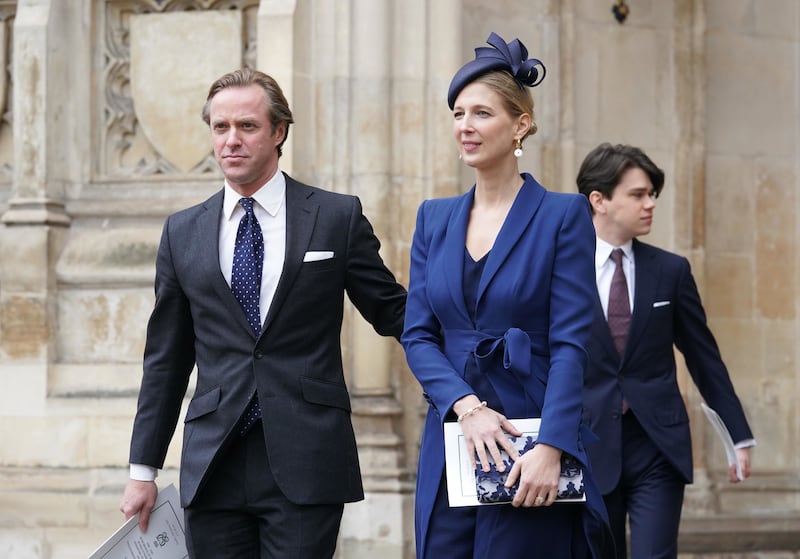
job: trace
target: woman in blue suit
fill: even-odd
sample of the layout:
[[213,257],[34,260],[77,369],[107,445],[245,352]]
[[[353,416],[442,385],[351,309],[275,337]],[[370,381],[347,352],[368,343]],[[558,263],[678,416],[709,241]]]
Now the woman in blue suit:
[[[530,91],[545,75],[541,61],[527,58],[527,50],[518,39],[508,43],[493,33],[488,40],[489,47],[476,48],[476,57],[455,73],[447,98],[454,117],[454,135],[462,160],[475,170],[476,183],[468,193],[458,197],[426,201],[420,206],[411,251],[410,285],[402,340],[410,367],[430,404],[423,433],[418,470],[415,520],[418,559],[471,559],[503,556],[565,559],[607,556],[609,541],[604,506],[588,472],[584,472],[586,503],[555,503],[563,452],[587,464],[584,443],[592,435],[581,426],[581,394],[594,293],[594,232],[588,205],[579,195],[547,192],[529,173],[520,174],[517,161],[525,138],[536,132]],[[489,454],[499,463],[499,447],[516,458],[507,483],[520,482],[512,505],[449,508],[444,470],[443,422],[458,419],[468,446],[485,465]],[[506,435],[521,435],[506,418],[542,417],[537,446],[518,457]]]

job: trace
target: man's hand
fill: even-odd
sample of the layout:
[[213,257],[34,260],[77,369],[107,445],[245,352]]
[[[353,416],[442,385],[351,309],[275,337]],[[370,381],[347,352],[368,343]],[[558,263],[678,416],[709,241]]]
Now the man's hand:
[[736,455],[738,463],[741,470],[742,476],[741,480],[737,476],[736,465],[731,465],[729,468],[729,480],[733,483],[737,483],[746,479],[751,476],[751,447],[747,447],[745,448],[736,448]]
[[158,489],[154,481],[140,481],[131,479],[127,483],[120,506],[120,510],[124,515],[126,520],[138,513],[140,514],[138,524],[142,532],[146,532],[149,520],[150,514],[154,506],[158,493]]

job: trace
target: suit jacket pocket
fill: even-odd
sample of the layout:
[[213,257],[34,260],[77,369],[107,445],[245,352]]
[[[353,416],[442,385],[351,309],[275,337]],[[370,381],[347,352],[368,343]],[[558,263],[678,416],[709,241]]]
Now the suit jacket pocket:
[[351,411],[349,394],[345,385],[341,384],[317,379],[309,377],[300,377],[301,388],[304,399],[308,402],[328,406],[340,408],[346,411]]
[[688,423],[689,419],[684,406],[680,404],[680,406],[664,408],[660,408],[656,410],[656,417],[659,423],[666,426]]
[[218,385],[210,390],[200,395],[195,395],[189,404],[184,422],[189,422],[214,411],[218,408],[221,392]]
[[328,271],[334,269],[337,261],[335,257],[327,259],[303,262],[301,270],[308,273],[318,273]]

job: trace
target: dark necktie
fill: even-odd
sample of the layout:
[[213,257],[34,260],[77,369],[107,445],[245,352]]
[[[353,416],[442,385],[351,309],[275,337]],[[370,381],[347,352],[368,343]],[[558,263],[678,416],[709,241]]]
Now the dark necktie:
[[264,252],[264,244],[261,229],[253,210],[254,199],[250,198],[241,198],[239,204],[245,209],[245,214],[241,219],[238,227],[234,251],[231,281],[231,288],[256,336],[260,335],[261,325],[259,307],[259,303]]
[[[253,210],[254,198],[241,198],[239,203],[245,211],[245,215],[241,219],[238,227],[234,252],[231,280],[231,288],[256,336],[260,334],[261,324],[259,304],[264,253],[264,244],[261,229]],[[240,433],[244,436],[261,416],[261,411],[257,397],[254,396],[244,414],[240,427]]]
[[622,264],[623,250],[618,248],[611,252],[610,259],[614,262],[616,267],[613,274],[609,294],[607,312],[609,329],[618,353],[621,358],[624,353],[631,315],[627,283]]

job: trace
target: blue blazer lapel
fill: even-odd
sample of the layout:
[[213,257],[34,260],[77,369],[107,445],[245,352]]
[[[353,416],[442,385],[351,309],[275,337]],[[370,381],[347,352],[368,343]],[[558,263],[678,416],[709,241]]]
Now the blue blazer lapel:
[[546,191],[531,175],[526,173],[522,175],[525,180],[511,208],[490,252],[480,283],[478,293],[478,301],[482,296],[502,265],[507,259],[511,251],[530,224],[538,210],[544,198]]
[[202,268],[208,271],[208,277],[212,277],[212,284],[222,303],[234,318],[250,336],[255,336],[241,307],[233,294],[220,269],[219,262],[219,231],[223,205],[224,191],[221,190],[203,204],[205,211],[198,219],[197,243],[205,247],[214,247],[214,250],[202,250],[203,259]]
[[469,315],[466,308],[463,290],[463,281],[464,262],[466,247],[466,231],[469,218],[474,199],[474,186],[470,191],[456,200],[454,209],[445,225],[447,228],[444,241],[444,250],[441,250],[444,275],[444,279],[456,308],[464,320],[470,322]]

